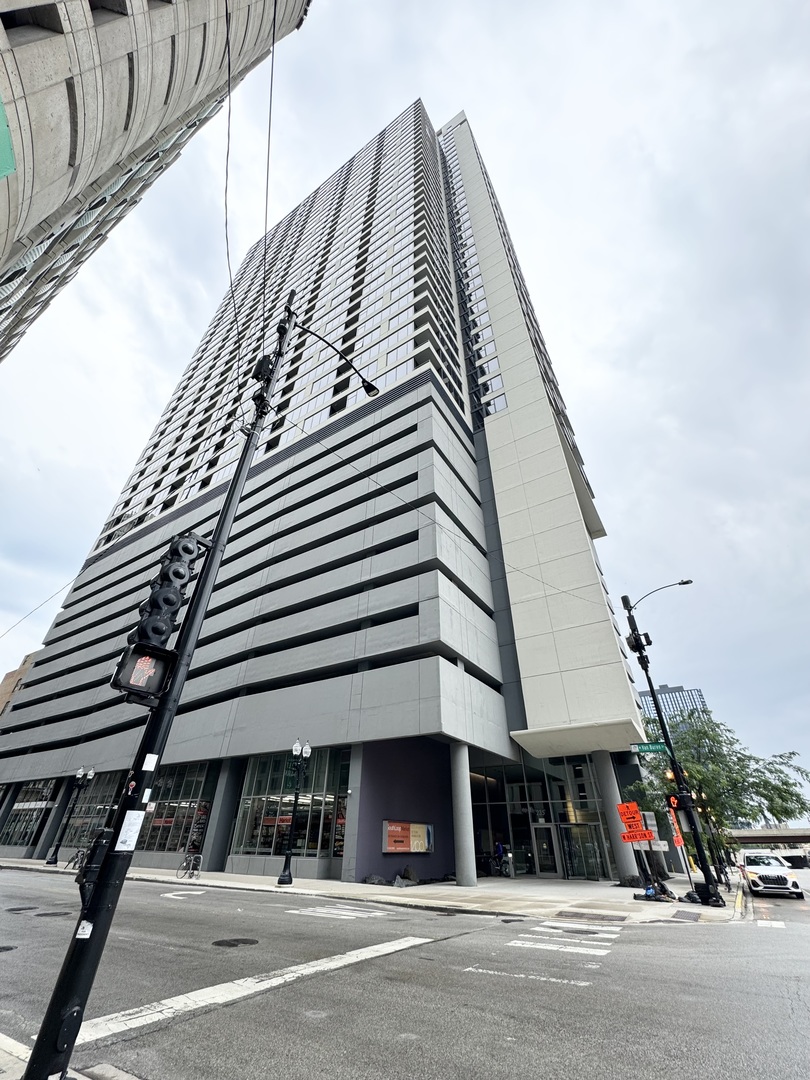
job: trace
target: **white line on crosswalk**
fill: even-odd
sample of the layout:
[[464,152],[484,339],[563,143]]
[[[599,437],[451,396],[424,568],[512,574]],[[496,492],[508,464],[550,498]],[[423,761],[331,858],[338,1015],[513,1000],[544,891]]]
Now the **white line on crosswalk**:
[[586,930],[595,932],[599,934],[613,934],[618,935],[624,927],[616,925],[609,927],[591,924],[584,922],[570,922],[567,920],[563,922],[552,920],[543,920],[542,926],[549,928],[553,927],[559,929],[581,931]]
[[510,946],[532,948],[592,955],[606,955],[612,950],[606,949],[587,948],[578,946],[570,946],[555,942],[529,941],[515,940],[507,943]]
[[[545,933],[560,934],[572,932],[582,932],[588,929],[585,927],[570,927],[561,928],[545,923],[540,926],[531,928],[535,931]],[[615,940],[619,936],[618,932],[597,931],[588,934],[588,938],[593,940],[602,939],[606,939]]]
[[[546,937],[546,931],[540,931],[539,933],[531,934],[521,934],[520,937],[532,940],[549,940],[568,943],[586,944],[594,940],[591,938],[581,938],[567,935],[564,939],[550,939]],[[612,945],[614,942],[602,942],[593,942],[599,945]]]
[[785,928],[785,922],[777,920],[757,920],[757,925],[762,927]]
[[178,1015],[239,1000],[316,973],[331,971],[367,960],[430,943],[432,939],[413,937],[403,937],[386,942],[290,967],[278,971],[211,986],[121,1012],[87,1021],[82,1025],[76,1045],[86,1044],[111,1035],[168,1020]]
[[346,906],[322,906],[317,907],[298,909],[287,909],[286,913],[290,914],[309,915],[328,918],[345,919],[384,917],[389,916],[389,912]]

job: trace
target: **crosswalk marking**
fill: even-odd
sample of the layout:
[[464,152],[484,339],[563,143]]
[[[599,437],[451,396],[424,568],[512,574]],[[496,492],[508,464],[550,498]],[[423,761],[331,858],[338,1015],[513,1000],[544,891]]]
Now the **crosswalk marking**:
[[[587,928],[567,927],[563,929],[547,924],[543,924],[540,926],[531,928],[535,931],[547,934],[570,934],[571,931],[582,933]],[[618,932],[593,932],[588,934],[588,940],[598,940],[607,939],[613,941],[619,936]],[[570,940],[567,936],[565,940]]]
[[296,909],[287,909],[286,913],[291,914],[337,919],[349,919],[383,917],[389,916],[391,912],[362,908],[356,908],[346,905],[334,905]]
[[757,925],[762,927],[785,928],[785,922],[777,920],[757,920]]
[[565,945],[561,943],[554,942],[513,940],[515,941],[508,942],[508,946],[540,949],[591,955],[598,955],[603,956],[608,954],[611,950],[607,949],[585,948],[587,947]]

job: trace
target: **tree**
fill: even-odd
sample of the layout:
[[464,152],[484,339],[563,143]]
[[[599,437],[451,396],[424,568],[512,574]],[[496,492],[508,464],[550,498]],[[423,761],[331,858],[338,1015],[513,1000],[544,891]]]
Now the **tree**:
[[[810,782],[810,771],[797,764],[798,754],[793,751],[779,753],[767,758],[757,756],[741,743],[731,728],[713,719],[710,710],[692,709],[667,717],[676,757],[687,774],[687,782],[696,794],[696,806],[702,813],[709,814],[718,830],[723,834],[733,827],[786,822],[810,814],[810,801],[801,784]],[[670,768],[668,756],[663,754],[644,755],[644,779],[634,788],[645,809],[660,810],[675,787],[667,774]],[[646,735],[652,742],[661,738],[657,720],[645,718]]]

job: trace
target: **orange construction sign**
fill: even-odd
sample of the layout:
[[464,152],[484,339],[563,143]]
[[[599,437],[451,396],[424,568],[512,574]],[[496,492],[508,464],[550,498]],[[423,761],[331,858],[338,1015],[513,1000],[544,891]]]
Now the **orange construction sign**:
[[656,834],[651,830],[639,829],[621,834],[621,838],[623,842],[627,843],[652,841],[656,839]]

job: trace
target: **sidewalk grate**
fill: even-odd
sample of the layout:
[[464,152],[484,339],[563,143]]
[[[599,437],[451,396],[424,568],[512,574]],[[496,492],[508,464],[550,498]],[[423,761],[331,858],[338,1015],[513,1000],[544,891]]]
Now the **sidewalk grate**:
[[591,921],[609,923],[623,923],[627,921],[628,916],[624,915],[617,915],[598,913],[593,913],[589,911],[580,911],[562,910],[557,912],[554,918],[569,918],[581,922],[586,922]]
[[673,914],[671,918],[676,920],[694,922],[698,922],[700,918],[700,914],[699,912],[684,910],[678,910]]

